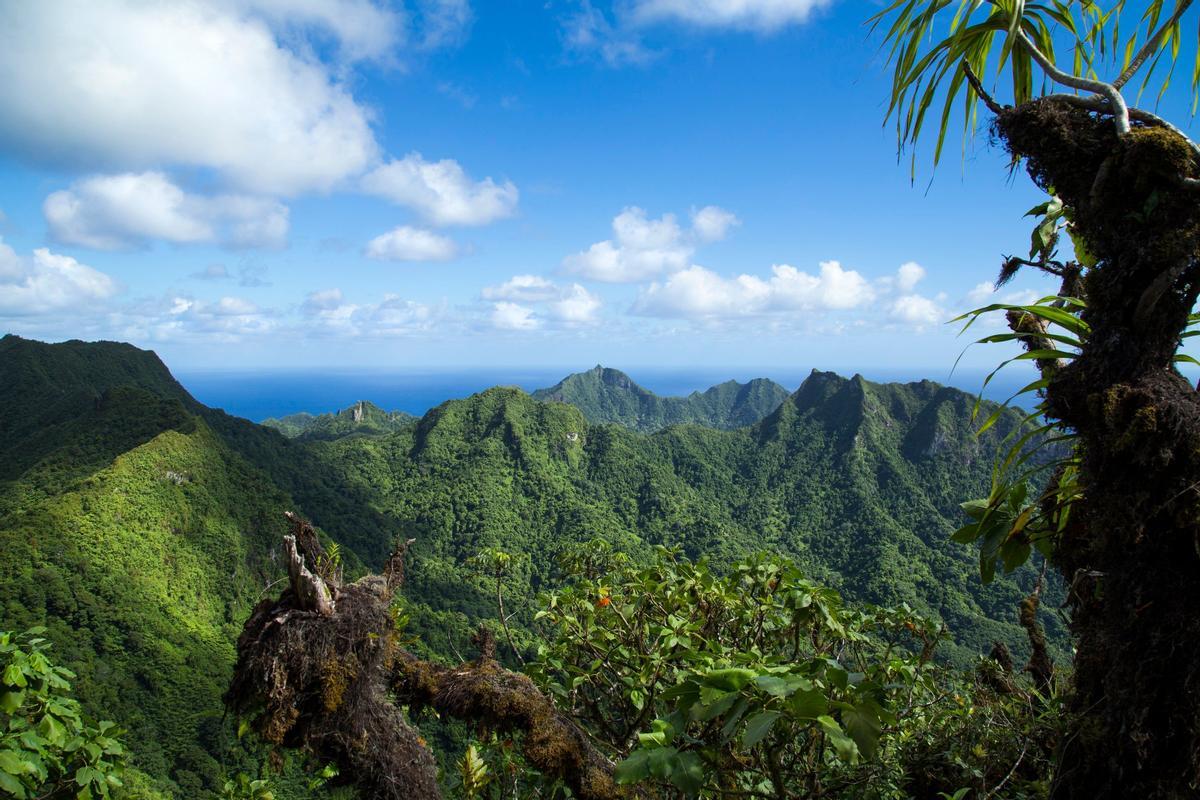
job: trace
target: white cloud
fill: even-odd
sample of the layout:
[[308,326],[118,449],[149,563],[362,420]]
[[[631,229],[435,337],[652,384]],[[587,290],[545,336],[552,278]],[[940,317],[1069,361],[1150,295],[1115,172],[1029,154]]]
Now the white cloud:
[[817,308],[840,310],[855,308],[871,301],[874,297],[875,291],[865,277],[856,271],[843,269],[838,261],[821,262],[819,275],[814,276],[789,265],[778,265],[771,267],[774,275],[770,282],[774,293],[773,306],[787,310],[807,310]]
[[159,341],[184,341],[233,343],[249,338],[267,335],[279,327],[280,322],[275,313],[261,308],[244,298],[225,296],[215,301],[205,301],[186,296],[173,295],[157,300],[144,300],[116,310],[108,316],[104,327],[124,339]]
[[988,301],[996,290],[995,283],[988,281],[979,283],[969,291],[965,297],[963,303],[970,307],[976,307]]
[[395,295],[386,295],[380,303],[363,307],[357,316],[357,320],[366,334],[381,336],[401,336],[429,330],[436,324],[442,313],[439,308],[415,301],[407,300]]
[[499,286],[485,287],[481,293],[483,300],[508,302],[493,302],[491,320],[493,325],[504,329],[527,330],[540,326],[543,319],[559,322],[568,327],[586,326],[598,323],[598,312],[604,304],[599,296],[577,283],[561,286],[541,276],[527,274],[514,276]]
[[920,281],[925,277],[926,273],[925,269],[915,262],[906,262],[899,267],[897,275],[896,284],[900,291],[905,292],[911,292]]
[[673,21],[709,28],[729,28],[762,32],[772,32],[785,26],[805,23],[814,12],[831,4],[832,0],[634,0],[631,13],[633,21],[638,24]]
[[382,260],[409,261],[448,261],[459,255],[459,248],[453,240],[428,230],[406,226],[399,226],[391,231],[374,238],[368,244],[364,253],[370,258]]
[[633,307],[635,313],[649,316],[703,320],[753,318],[776,314],[797,314],[822,315],[853,311],[868,314],[881,305],[886,308],[891,321],[920,327],[940,321],[945,313],[937,303],[913,292],[917,283],[924,275],[924,269],[912,262],[902,265],[895,275],[871,281],[855,270],[845,269],[838,261],[825,261],[815,275],[786,264],[773,266],[767,279],[745,273],[729,279],[697,265],[675,273],[662,282],[655,282],[642,291]]
[[485,287],[482,291],[482,297],[486,300],[511,300],[521,302],[536,302],[545,301],[557,298],[560,294],[560,290],[554,283],[547,279],[536,275],[526,274],[516,276],[497,286]]
[[215,316],[246,316],[259,314],[259,310],[255,304],[247,300],[240,298],[227,296],[219,299],[216,303],[211,306],[212,312]]
[[598,296],[590,292],[584,287],[578,284],[573,284],[560,298],[549,303],[547,307],[550,315],[554,318],[569,325],[590,325],[597,322],[597,314],[602,306],[602,302]]
[[337,42],[340,55],[347,60],[376,59],[386,60],[405,37],[405,20],[399,12],[366,0],[227,0],[227,5],[234,11],[243,8],[262,17],[286,35],[302,35],[314,29],[319,33],[329,33]]
[[[59,166],[78,165],[91,169],[139,171],[173,165],[209,168],[236,186],[254,193],[281,194],[330,189],[367,168],[377,158],[379,149],[369,125],[369,114],[325,65],[280,43],[266,21],[235,3],[150,3],[125,0],[91,3],[43,2],[4,4],[0,18],[0,143],[10,152]],[[344,13],[348,9],[365,9],[369,3],[310,1],[298,7],[310,9],[305,21],[331,25],[343,43],[357,51],[379,50],[382,41]],[[265,0],[252,5],[264,13],[281,5]]]
[[456,161],[447,159],[435,162],[426,161],[419,153],[411,153],[403,159],[390,161],[378,167],[363,177],[361,185],[366,192],[384,197],[398,204],[415,210],[431,223],[438,225],[482,225],[514,215],[519,198],[518,187],[507,181],[499,185],[490,177],[474,182]]
[[109,276],[70,257],[53,253],[44,248],[35,249],[31,257],[25,258],[18,255],[0,239],[0,316],[22,317],[79,310],[91,310],[91,306],[114,296],[119,290],[117,283]]
[[910,294],[899,297],[892,303],[889,315],[892,320],[919,328],[938,324],[946,319],[947,314],[937,303],[930,299],[916,294]]
[[583,0],[578,10],[562,19],[561,32],[564,47],[568,52],[585,56],[595,54],[610,67],[619,67],[629,65],[644,65],[654,60],[658,54],[644,46],[637,35],[620,25],[614,26],[602,12],[591,5],[590,0]]
[[309,315],[317,315],[324,311],[340,308],[344,305],[344,296],[339,287],[311,292],[307,296],[302,307],[305,313]]
[[646,28],[664,23],[679,23],[701,29],[749,31],[768,34],[792,25],[804,24],[818,11],[832,4],[833,0],[627,0],[616,3],[612,20],[587,0],[581,0],[576,11],[565,16],[561,23],[562,39],[566,51],[579,55],[595,55],[611,67],[647,64],[662,54],[645,46],[642,38]]
[[719,207],[710,205],[692,213],[692,226],[698,240],[702,242],[715,242],[725,238],[730,228],[740,224],[740,221],[733,213]]
[[331,288],[310,293],[301,306],[301,313],[305,320],[305,330],[326,336],[386,338],[411,335],[431,330],[443,318],[443,309],[388,294],[379,303],[358,304],[346,301],[340,288]]
[[52,235],[57,241],[98,249],[110,250],[144,246],[152,239],[177,243],[221,242],[232,247],[282,247],[286,242],[289,223],[289,209],[273,199],[240,195],[200,196],[183,191],[161,172],[143,172],[89,177],[73,184],[70,189],[54,192],[46,198],[42,208]]
[[674,214],[667,213],[656,219],[649,219],[643,209],[632,205],[626,208],[612,220],[613,239],[597,242],[587,250],[564,258],[562,267],[565,272],[596,281],[611,282],[635,282],[652,278],[664,272],[671,273],[688,267],[697,242],[709,242],[723,237],[737,220],[733,214],[715,206],[708,206],[693,214],[693,226],[689,231],[681,228]]
[[539,327],[540,323],[534,316],[533,309],[514,303],[505,301],[494,303],[490,320],[495,328],[507,330],[532,330]]
[[427,50],[459,44],[465,37],[474,17],[468,0],[423,0],[417,4],[420,14],[420,46]]
[[651,316],[698,318],[723,318],[755,315],[763,312],[768,304],[771,292],[769,285],[755,276],[741,275],[732,279],[725,279],[711,271],[699,266],[693,266],[669,277],[664,284],[652,283],[641,295],[635,305],[635,311]]
[[837,261],[821,263],[819,275],[812,275],[789,265],[774,265],[769,280],[746,274],[728,280],[700,266],[694,266],[673,275],[662,284],[652,283],[640,296],[635,306],[637,312],[653,316],[696,318],[730,318],[755,316],[774,311],[799,311],[851,309],[869,302],[874,294],[869,282],[856,271],[843,269]]

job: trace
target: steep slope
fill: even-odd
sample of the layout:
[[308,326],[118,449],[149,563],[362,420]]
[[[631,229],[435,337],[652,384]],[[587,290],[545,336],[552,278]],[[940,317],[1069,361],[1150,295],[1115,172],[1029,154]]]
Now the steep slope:
[[[103,438],[109,442],[104,452],[81,451],[79,422],[101,406],[110,388],[137,389],[174,404],[172,413],[186,413],[204,420],[231,450],[262,471],[318,525],[377,566],[388,554],[395,529],[393,522],[375,510],[369,496],[348,487],[346,475],[329,471],[323,464],[309,458],[303,445],[273,430],[200,404],[178,383],[155,353],[121,343],[73,341],[49,344],[8,335],[0,339],[0,482],[16,479],[40,459],[58,450],[65,454],[60,460],[81,469],[85,456],[102,464],[159,431],[152,425],[140,432],[129,426],[120,408],[110,410],[107,424],[91,426],[85,438]],[[130,420],[142,418],[143,410],[132,413]]]
[[333,439],[354,435],[379,435],[397,430],[416,421],[416,417],[403,411],[386,411],[367,401],[360,401],[351,406],[338,412],[315,415],[304,412],[283,417],[266,419],[261,424],[279,431],[289,438],[322,439]]
[[121,343],[72,341],[51,345],[10,335],[0,338],[0,480],[17,476],[41,456],[76,437],[71,422],[93,411],[106,391],[120,387],[139,389],[161,399],[175,401],[178,406],[185,406],[194,402],[154,353]]
[[788,396],[786,389],[767,379],[755,379],[743,384],[730,380],[701,392],[694,392],[686,397],[661,397],[638,385],[625,373],[598,365],[589,371],[570,375],[551,388],[536,390],[532,396],[538,400],[564,402],[578,407],[591,423],[617,423],[637,431],[652,432],[674,424],[693,423],[720,429],[739,428],[759,421],[780,405]]
[[[0,483],[0,597],[4,598],[0,626],[10,630],[45,624],[59,659],[78,674],[77,693],[92,713],[103,714],[127,728],[137,765],[183,796],[198,797],[219,787],[227,742],[221,742],[221,694],[241,622],[266,584],[277,576],[271,557],[283,531],[281,514],[291,503],[266,476],[233,453],[202,420],[183,411],[177,401],[164,401],[140,390],[119,388],[107,391],[96,411],[73,421],[74,442],[48,454],[16,481]],[[135,424],[130,448],[112,456],[113,420]]]
[[[785,404],[752,428],[728,432],[681,424],[646,437],[613,425],[587,425],[578,409],[556,403],[542,404],[517,389],[495,389],[434,409],[413,430],[370,440],[354,439],[315,445],[314,456],[378,489],[377,504],[417,541],[410,585],[414,599],[439,612],[486,613],[492,604],[484,585],[461,564],[484,546],[529,557],[517,582],[531,591],[552,580],[554,556],[566,544],[603,536],[638,557],[657,544],[682,548],[690,557],[709,556],[718,564],[761,548],[785,552],[798,558],[811,573],[836,584],[851,597],[886,603],[905,602],[947,620],[957,639],[947,652],[964,664],[998,637],[1019,646],[1023,636],[1015,623],[1015,607],[1034,577],[1029,571],[980,587],[972,553],[947,539],[959,522],[958,501],[986,493],[992,454],[1017,417],[1007,416],[983,438],[975,438],[970,427],[971,396],[929,382],[887,386],[816,371]],[[452,624],[463,636],[469,629],[464,616]],[[1064,642],[1062,627],[1052,623],[1052,635]]]
[[[235,740],[223,733],[221,700],[241,624],[264,587],[279,576],[275,556],[284,528],[283,511],[307,506],[279,487],[286,482],[357,536],[384,536],[391,527],[341,488],[341,481],[277,433],[201,406],[183,390],[153,353],[114,343],[46,345],[9,336],[0,341],[0,455],[0,630],[46,625],[58,658],[79,675],[77,692],[91,713],[113,719],[128,730],[136,765],[180,797],[204,797],[219,789]],[[360,563],[353,552],[346,551],[350,570]]]
[[[139,765],[182,797],[202,797],[216,785],[229,744],[221,726],[219,699],[239,625],[266,583],[279,577],[274,558],[285,508],[299,508],[341,544],[353,570],[359,558],[378,567],[396,535],[416,537],[407,592],[416,631],[430,651],[462,650],[480,618],[495,616],[492,589],[464,563],[483,547],[498,547],[516,555],[509,593],[521,646],[532,646],[532,594],[555,581],[554,558],[566,544],[602,537],[639,560],[661,544],[722,563],[757,549],[784,551],[852,597],[911,604],[948,621],[957,641],[944,652],[963,664],[995,638],[1019,644],[1014,607],[1033,576],[1028,570],[980,588],[971,553],[948,542],[961,499],[983,493],[995,444],[1016,418],[1008,416],[982,439],[971,434],[969,395],[931,383],[884,385],[814,371],[797,392],[754,425],[730,431],[679,423],[648,436],[614,424],[594,424],[574,405],[536,400],[518,389],[498,388],[435,408],[418,421],[378,435],[288,439],[278,432],[200,405],[183,390],[153,353],[114,343],[46,345],[6,336],[0,343],[0,548],[0,628],[47,624],[60,656],[76,673],[87,708],[128,726]],[[733,410],[738,396],[772,394],[731,383],[710,389],[714,408]],[[1051,635],[1062,643],[1062,628],[1051,618]]]

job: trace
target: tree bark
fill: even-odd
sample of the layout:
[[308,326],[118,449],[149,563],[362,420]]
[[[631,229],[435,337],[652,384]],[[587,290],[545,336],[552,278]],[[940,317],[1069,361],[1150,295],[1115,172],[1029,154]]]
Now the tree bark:
[[1136,126],[1125,136],[1117,136],[1111,118],[1094,115],[1064,100],[1042,99],[998,114],[994,129],[1013,155],[1023,158],[1035,183],[1060,195],[1073,214],[1073,223],[1100,262],[1084,275],[1085,321],[1092,327],[1079,356],[1057,368],[1045,393],[1050,416],[1079,435],[1081,500],[1058,544],[1053,561],[1066,582],[1078,646],[1074,666],[1071,732],[1064,740],[1053,790],[1055,798],[1196,798],[1200,783],[1200,397],[1175,368],[1172,360],[1200,288],[1200,208],[1184,181],[1196,175],[1190,144],[1168,129]]
[[238,658],[225,700],[229,708],[248,717],[254,730],[271,745],[304,750],[320,763],[333,762],[339,769],[339,781],[355,783],[362,797],[378,800],[440,800],[436,761],[416,729],[407,720],[401,706],[416,714],[425,706],[488,730],[523,734],[523,752],[531,766],[566,783],[579,800],[615,800],[635,794],[613,782],[613,765],[569,718],[563,716],[526,676],[504,670],[494,659],[494,642],[484,629],[479,645],[483,655],[477,661],[449,667],[421,660],[399,647],[389,603],[403,581],[403,556],[411,540],[399,543],[382,576],[369,575],[344,585],[339,570],[309,571],[305,560],[319,561],[324,552],[310,524],[291,514],[293,533],[285,538],[290,585],[278,599],[261,602],[246,623],[237,644]]

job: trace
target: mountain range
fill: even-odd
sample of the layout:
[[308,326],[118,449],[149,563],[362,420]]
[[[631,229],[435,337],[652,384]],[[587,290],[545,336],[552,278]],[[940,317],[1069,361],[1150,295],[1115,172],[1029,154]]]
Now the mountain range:
[[350,435],[379,435],[394,431],[416,420],[414,416],[402,411],[386,411],[372,403],[364,400],[335,413],[314,414],[302,412],[278,418],[269,418],[262,421],[262,425],[276,429],[289,438],[332,439]]
[[[79,694],[89,709],[128,727],[138,766],[168,795],[205,797],[219,788],[229,748],[219,698],[229,674],[234,640],[253,604],[281,575],[278,552],[286,510],[295,509],[341,546],[348,572],[381,565],[397,536],[414,538],[406,596],[412,631],[432,655],[462,650],[480,619],[494,617],[493,595],[467,561],[483,547],[499,547],[517,557],[509,586],[520,648],[535,646],[534,595],[556,581],[554,558],[564,544],[604,538],[640,560],[660,544],[720,564],[758,549],[783,552],[854,599],[911,605],[945,621],[952,635],[941,656],[964,665],[996,639],[1020,645],[1016,603],[1037,577],[1028,569],[980,586],[972,552],[947,539],[959,522],[958,502],[987,492],[992,456],[1020,417],[1007,413],[982,437],[972,431],[973,396],[933,383],[881,384],[815,370],[792,395],[770,382],[727,383],[685,398],[657,398],[614,370],[597,367],[533,395],[504,386],[442,404],[411,421],[364,404],[295,424],[293,437],[203,406],[191,397],[154,353],[114,342],[45,344],[9,335],[0,346],[0,629],[46,625],[58,658],[78,674]],[[1066,638],[1060,621],[1049,618],[1049,634],[1060,646]]]
[[676,424],[692,423],[719,429],[734,429],[758,422],[779,407],[790,394],[784,387],[767,379],[754,379],[744,384],[731,380],[685,397],[661,397],[639,386],[624,372],[598,365],[591,370],[570,375],[552,387],[532,392],[533,399],[568,403],[580,409],[591,423],[616,423],[637,431],[652,432]]

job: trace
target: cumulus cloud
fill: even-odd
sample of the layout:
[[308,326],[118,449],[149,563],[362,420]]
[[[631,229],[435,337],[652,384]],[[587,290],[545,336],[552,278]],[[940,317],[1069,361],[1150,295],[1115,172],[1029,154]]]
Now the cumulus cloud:
[[249,300],[233,296],[224,296],[214,301],[201,300],[185,295],[169,295],[163,298],[143,300],[114,311],[107,320],[108,329],[116,331],[121,338],[157,341],[194,341],[231,343],[268,334],[281,326],[276,312],[261,308]]
[[304,37],[312,31],[330,36],[335,40],[341,57],[349,61],[387,59],[405,37],[405,20],[398,12],[367,0],[225,0],[231,11],[245,10],[262,17],[286,37]]
[[924,268],[915,262],[906,262],[899,267],[895,284],[901,292],[911,292],[920,281],[924,278],[926,273]]
[[442,308],[406,299],[394,294],[385,295],[378,303],[355,303],[347,301],[339,288],[331,288],[310,293],[300,307],[307,331],[321,335],[343,337],[375,337],[386,338],[411,335],[431,330],[445,316]]
[[698,240],[702,242],[714,242],[724,239],[731,227],[739,225],[740,221],[733,213],[719,207],[710,205],[692,213],[692,226]]
[[484,288],[480,294],[484,300],[494,301],[490,320],[495,327],[513,330],[527,330],[539,327],[544,321],[555,322],[567,327],[588,326],[598,322],[598,312],[604,304],[600,298],[580,284],[560,285],[540,276],[526,274],[518,275],[499,285]]
[[485,287],[482,291],[482,297],[487,300],[509,300],[521,302],[536,302],[550,300],[559,296],[560,290],[551,280],[535,275],[526,274],[516,276],[497,286]]
[[[0,141],[10,152],[58,166],[81,165],[94,169],[137,171],[171,165],[209,168],[244,191],[279,195],[331,189],[368,168],[380,151],[369,125],[369,115],[325,64],[280,43],[267,21],[282,3],[147,3],[131,0],[91,3],[45,2],[5,4],[0,19]],[[296,7],[309,9],[308,21],[332,26],[334,35],[356,52],[378,52],[389,35],[367,32],[376,13],[346,14],[346,9],[368,9],[369,3],[305,1]]]
[[770,33],[788,25],[801,24],[809,20],[814,12],[830,5],[833,0],[634,0],[630,16],[636,24],[647,24],[665,21],[674,21],[707,28],[727,28]]
[[551,317],[569,325],[590,325],[597,321],[596,316],[602,305],[600,298],[579,284],[574,284],[563,292],[562,296],[548,304],[548,312]]
[[853,311],[869,315],[881,308],[886,310],[886,321],[920,328],[941,321],[946,315],[937,298],[931,299],[915,293],[915,287],[925,274],[924,268],[912,262],[901,265],[896,274],[871,281],[855,270],[845,268],[837,261],[821,262],[818,273],[812,274],[786,264],[773,266],[769,277],[744,274],[727,278],[703,267],[694,265],[671,275],[665,281],[652,283],[640,293],[633,307],[634,313],[649,316],[705,321],[757,318],[780,314],[826,315]]
[[516,303],[504,301],[494,304],[490,318],[493,326],[503,330],[515,330],[519,331],[532,330],[539,327],[540,323],[534,316],[533,309]]
[[390,161],[376,168],[363,177],[361,183],[363,190],[414,210],[431,223],[437,225],[482,225],[514,215],[519,198],[518,188],[508,180],[499,185],[490,176],[480,181],[473,181],[456,161],[449,159],[433,162],[427,161],[418,153],[411,153],[402,159]]
[[289,210],[274,199],[239,195],[201,196],[185,192],[160,171],[88,177],[76,182],[68,189],[52,193],[44,200],[43,211],[52,237],[58,241],[97,249],[112,250],[146,246],[150,240],[184,243],[220,242],[231,247],[281,247],[285,244],[289,225]]
[[946,319],[946,312],[935,301],[917,294],[908,294],[896,298],[892,303],[889,314],[892,320],[916,327],[923,327],[938,324]]
[[22,317],[86,309],[117,294],[120,288],[111,277],[70,257],[53,253],[45,248],[36,249],[30,257],[21,257],[0,238],[0,316]]
[[874,293],[869,281],[856,271],[843,269],[837,261],[821,263],[819,274],[813,275],[786,264],[773,266],[771,278],[765,279],[746,274],[727,279],[699,265],[675,273],[663,283],[652,283],[640,296],[634,308],[640,313],[655,316],[694,318],[731,318],[755,316],[774,311],[801,311],[851,309],[869,302]]
[[667,213],[656,219],[649,219],[643,209],[632,206],[625,209],[612,220],[613,238],[595,243],[588,250],[566,257],[562,265],[564,271],[587,279],[605,282],[636,282],[684,269],[689,265],[697,243],[711,242],[724,237],[737,220],[733,214],[715,206],[707,206],[694,214],[692,227],[686,230],[680,226],[674,214]]
[[456,257],[459,253],[458,245],[451,239],[428,230],[406,226],[399,226],[391,231],[376,237],[367,244],[365,254],[370,258],[380,260],[407,261],[447,261]]

